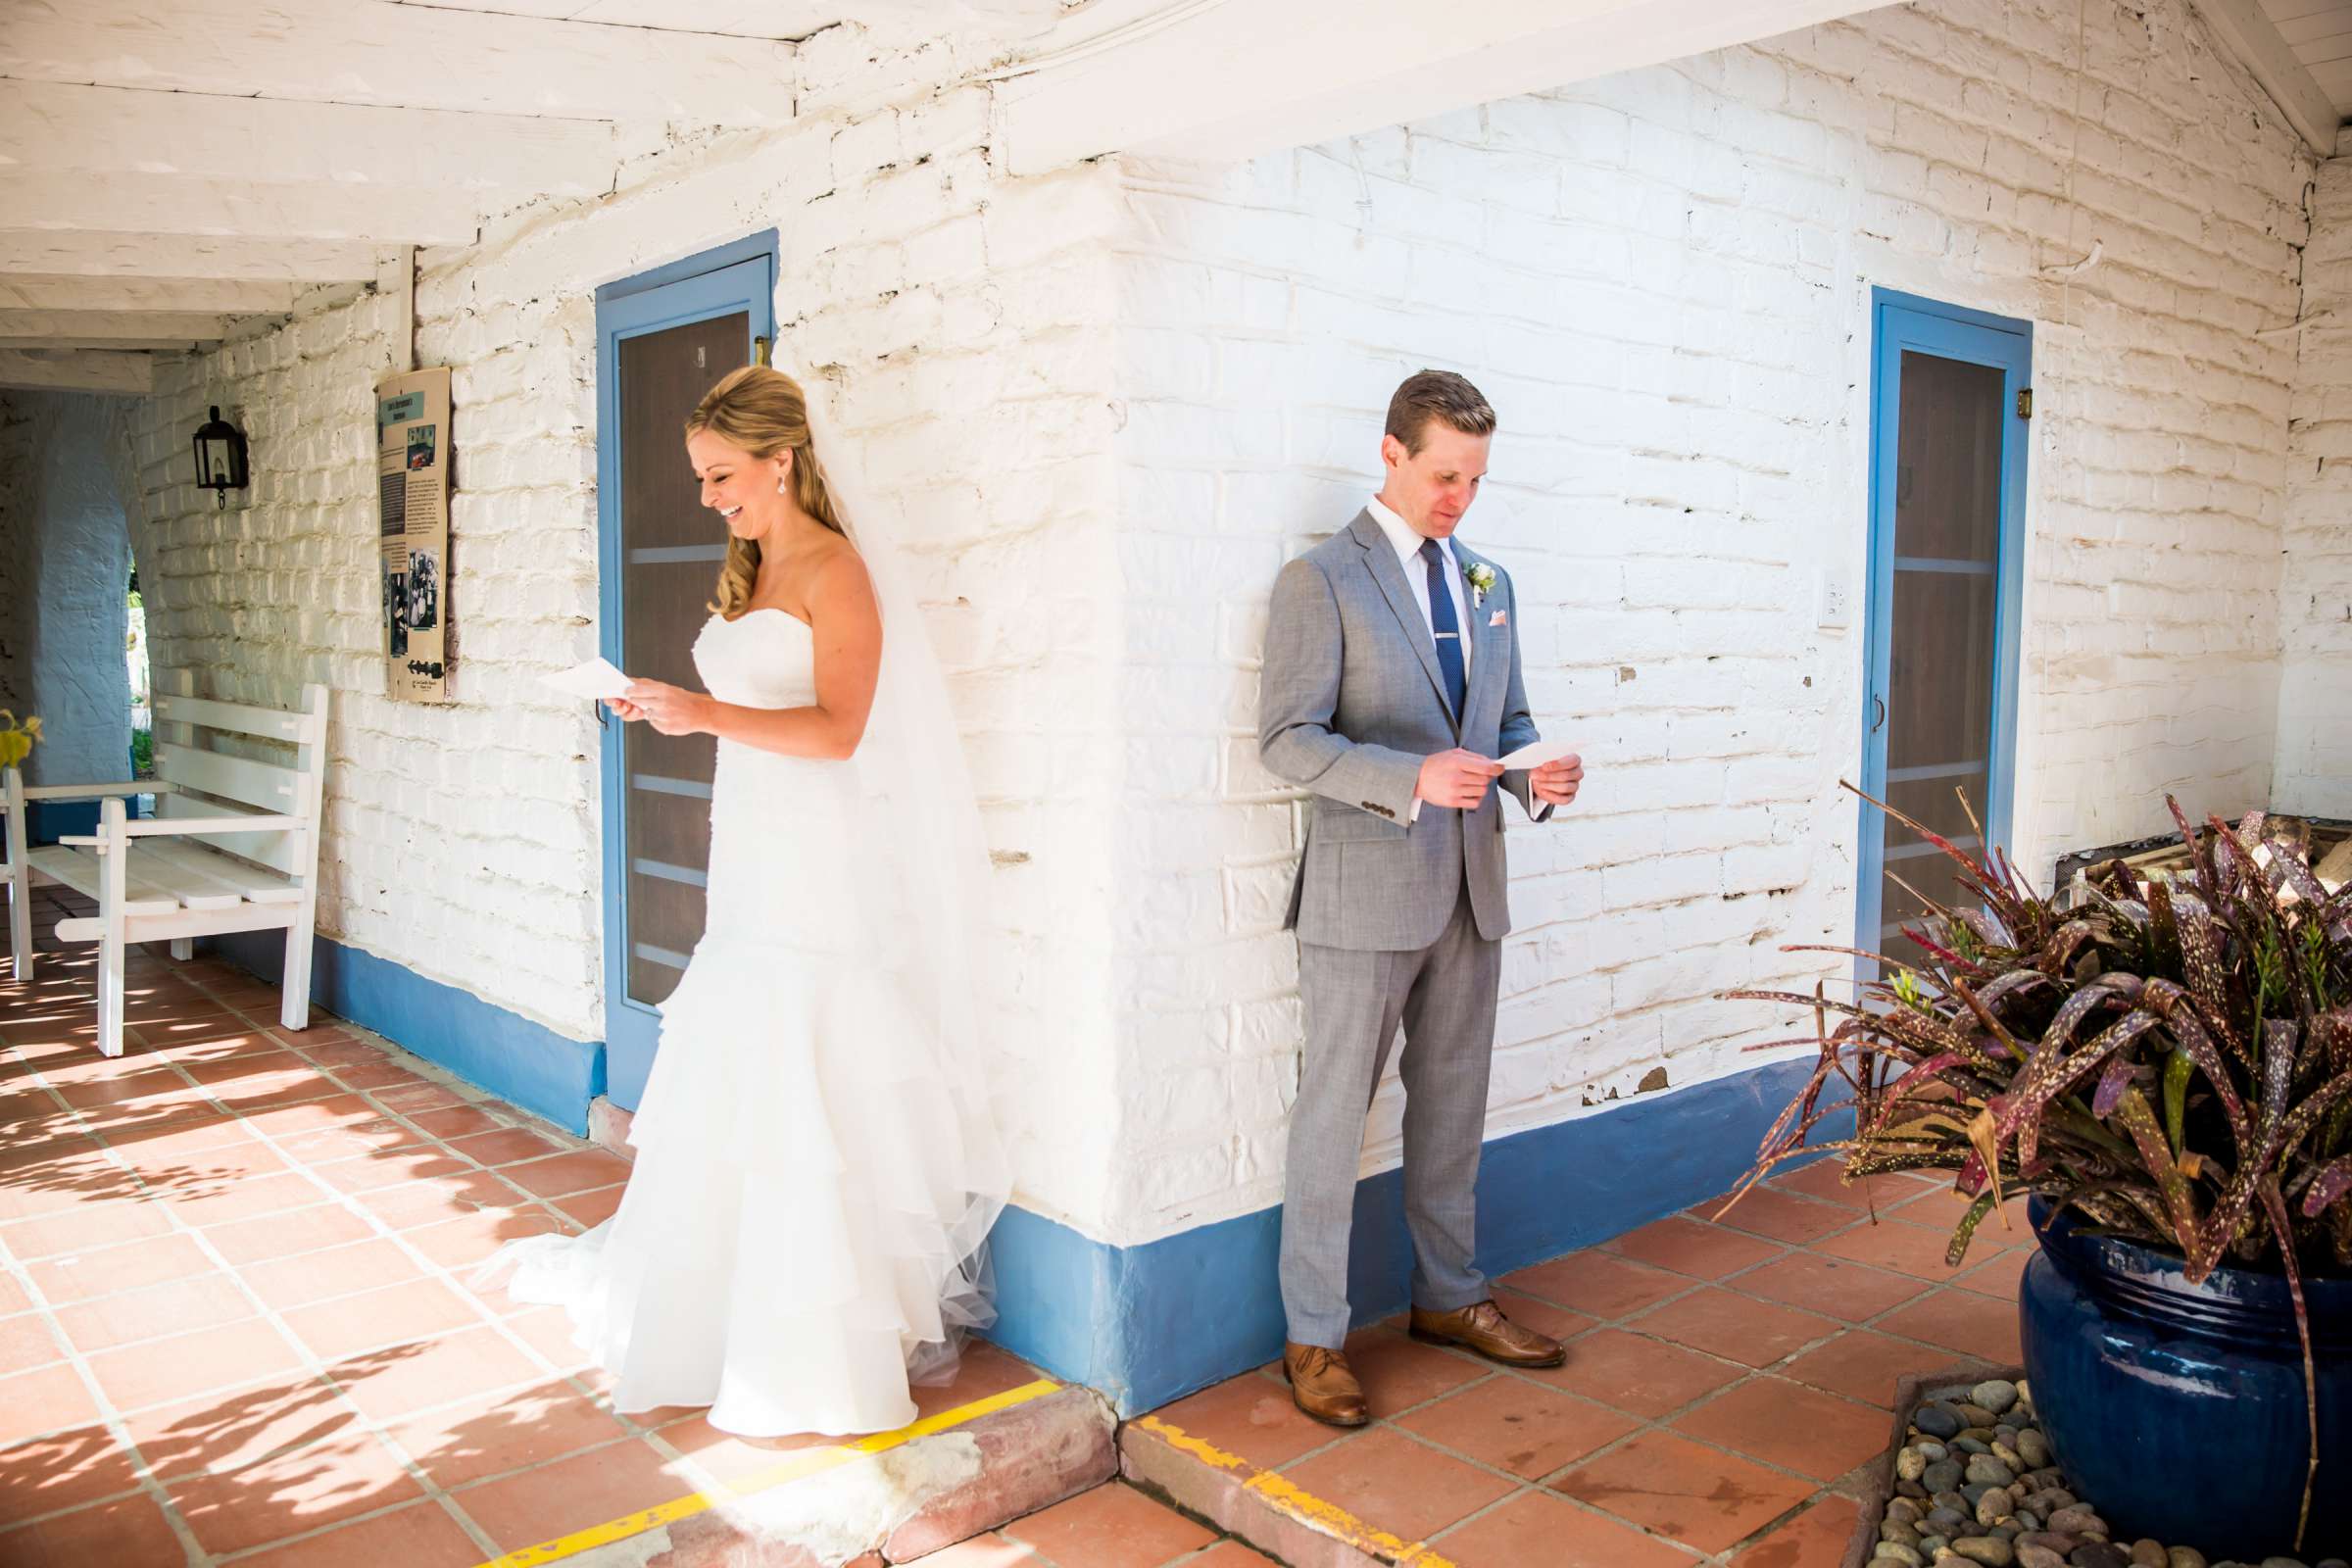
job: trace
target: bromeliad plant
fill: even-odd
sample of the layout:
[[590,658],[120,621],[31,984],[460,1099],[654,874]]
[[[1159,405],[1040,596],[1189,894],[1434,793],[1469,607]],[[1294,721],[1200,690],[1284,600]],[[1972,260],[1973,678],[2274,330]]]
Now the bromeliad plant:
[[[2285,1274],[2303,1342],[2313,1475],[2319,1464],[2310,1324],[2300,1283],[2308,1269],[2352,1265],[2352,886],[2330,895],[2312,873],[2305,850],[2252,814],[2234,827],[2214,816],[2200,834],[2168,798],[2192,862],[2177,884],[2156,873],[2144,884],[2120,860],[2092,873],[2088,903],[2068,910],[2028,889],[1997,848],[1980,862],[1900,812],[1886,809],[1955,861],[1970,906],[1948,908],[1922,898],[1932,913],[1903,929],[1919,957],[1876,956],[1882,973],[1853,1003],[1769,991],[1733,995],[1811,1007],[1820,1058],[1805,1088],[1768,1132],[1749,1185],[1782,1161],[1829,1149],[1843,1152],[1846,1177],[1945,1168],[1971,1203],[1952,1234],[1946,1261],[1958,1265],[1984,1216],[2020,1190],[2076,1210],[2104,1231],[2178,1253],[2192,1285],[2226,1262]],[[1814,1130],[1850,1107],[1857,1119],[1851,1139],[1808,1146]]]

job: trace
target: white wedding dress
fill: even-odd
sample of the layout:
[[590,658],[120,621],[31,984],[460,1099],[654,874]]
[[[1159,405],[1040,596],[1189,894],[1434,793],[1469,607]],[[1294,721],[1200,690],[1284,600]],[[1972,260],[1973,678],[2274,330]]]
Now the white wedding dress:
[[[720,739],[713,784],[706,930],[662,1014],[660,1048],[629,1136],[637,1156],[618,1211],[584,1236],[529,1238],[498,1254],[515,1298],[564,1305],[580,1345],[616,1378],[616,1409],[708,1404],[712,1425],[743,1436],[885,1432],[915,1420],[908,1380],[939,1381],[952,1367],[961,1331],[991,1320],[982,1246],[1006,1194],[1004,1162],[976,1062],[958,1059],[940,1020],[967,1014],[909,940],[941,898],[916,837],[893,827],[924,781],[889,776],[890,755],[837,761],[785,757]],[[814,702],[812,631],[793,614],[767,608],[707,623],[692,652],[707,689],[723,702],[771,710]]]

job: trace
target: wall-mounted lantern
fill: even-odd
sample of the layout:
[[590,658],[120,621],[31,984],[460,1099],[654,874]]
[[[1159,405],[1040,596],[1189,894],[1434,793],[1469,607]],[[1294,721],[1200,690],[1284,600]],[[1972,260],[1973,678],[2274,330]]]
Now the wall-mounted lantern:
[[216,491],[217,504],[224,504],[225,491],[245,488],[249,479],[246,439],[242,433],[221,418],[219,406],[211,406],[209,420],[196,430],[193,441],[199,485]]

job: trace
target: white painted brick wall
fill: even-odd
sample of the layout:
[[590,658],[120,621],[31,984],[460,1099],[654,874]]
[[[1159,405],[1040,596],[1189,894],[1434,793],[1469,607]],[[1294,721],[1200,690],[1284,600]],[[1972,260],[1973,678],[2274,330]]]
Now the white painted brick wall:
[[[220,696],[280,701],[309,678],[334,689],[320,926],[336,937],[583,1039],[601,1035],[601,876],[596,722],[537,680],[597,650],[595,286],[772,225],[781,229],[778,360],[834,379],[888,526],[908,546],[953,681],[1000,865],[993,890],[1014,1008],[999,1087],[1024,1202],[1099,1230],[1115,1119],[1091,1113],[1113,1099],[1109,997],[1111,788],[1125,758],[1111,709],[1117,565],[1109,548],[1112,283],[1105,231],[1119,217],[1115,172],[1102,166],[1012,182],[991,168],[985,89],[933,90],[962,68],[941,45],[888,58],[837,27],[805,57],[799,120],[773,134],[712,138],[631,165],[614,196],[527,208],[496,221],[474,246],[424,252],[417,291],[418,362],[454,366],[453,706],[426,708],[383,699],[370,419],[372,382],[389,367],[392,303],[373,294],[314,300],[291,326],[168,371],[138,438],[147,512],[138,528],[157,663],[202,666]],[[224,512],[193,486],[187,435],[216,402],[250,434],[257,481]]]
[[2276,799],[2280,809],[2352,818],[2352,159],[2333,158],[2319,166],[2311,241],[2303,256],[2304,306],[2295,384],[2280,614],[2283,666],[2279,701]]
[[[1706,57],[1219,170],[1126,161],[1131,235],[1119,259],[1119,559],[1130,614],[1120,692],[1141,735],[1113,842],[1119,925],[1122,1149],[1113,1233],[1145,1237],[1276,1202],[1298,1037],[1294,947],[1278,921],[1299,819],[1250,755],[1264,600],[1278,562],[1345,523],[1376,482],[1379,416],[1397,379],[1426,363],[1463,369],[1500,409],[1493,480],[1465,534],[1515,573],[1533,708],[1549,728],[1588,737],[1593,772],[1570,822],[1511,831],[1516,931],[1508,942],[1490,1131],[1551,1123],[1627,1094],[1660,1068],[1675,1087],[1756,1063],[1740,1048],[1786,1032],[1770,1009],[1712,1001],[1721,989],[1842,971],[1780,945],[1851,940],[1857,809],[1837,784],[1859,769],[1861,634],[1814,626],[1815,574],[1865,564],[1870,286],[1885,285],[2034,321],[2036,364],[2016,857],[2039,877],[2057,853],[2160,830],[2165,790],[2228,812],[2271,793],[2289,390],[2310,156],[2180,0],[2078,8],[2052,0],[1934,0]],[[1366,1169],[1396,1161],[1399,1103],[1392,1085],[1377,1104]]]

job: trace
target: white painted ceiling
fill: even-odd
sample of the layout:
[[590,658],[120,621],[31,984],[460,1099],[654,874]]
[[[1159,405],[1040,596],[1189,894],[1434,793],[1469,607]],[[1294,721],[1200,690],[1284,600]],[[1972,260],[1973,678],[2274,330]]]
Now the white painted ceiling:
[[2284,41],[2341,116],[2352,117],[2352,0],[2262,0],[2262,8]]

